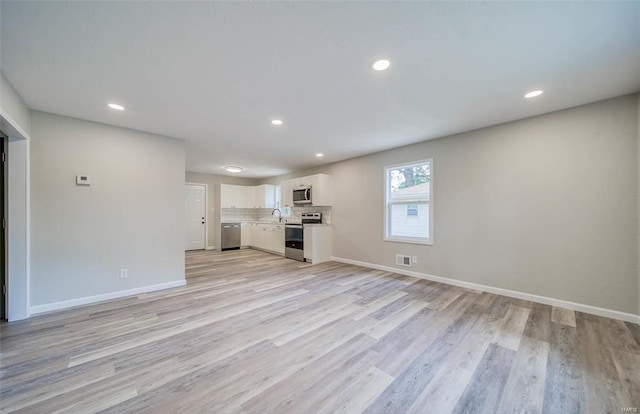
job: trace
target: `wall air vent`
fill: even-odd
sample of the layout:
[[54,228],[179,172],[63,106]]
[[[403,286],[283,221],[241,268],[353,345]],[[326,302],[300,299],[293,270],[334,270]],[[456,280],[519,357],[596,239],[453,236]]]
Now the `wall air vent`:
[[402,255],[398,255],[397,253],[396,258],[396,265],[402,266],[411,267],[411,258],[410,256]]

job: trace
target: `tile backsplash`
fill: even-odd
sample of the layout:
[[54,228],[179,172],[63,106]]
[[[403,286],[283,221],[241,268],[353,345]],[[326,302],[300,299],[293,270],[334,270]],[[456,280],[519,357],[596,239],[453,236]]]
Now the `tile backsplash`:
[[[248,208],[244,209],[240,208],[222,208],[221,213],[221,222],[247,222],[270,221],[277,221],[277,217],[271,214],[274,209],[258,209]],[[283,215],[288,221],[301,221],[301,213],[306,212],[322,212],[322,222],[326,224],[331,224],[331,207],[324,206],[320,207],[310,207],[294,207],[289,209],[290,213],[289,217],[286,216],[286,208],[281,208]]]
[[324,206],[322,207],[316,207],[310,206],[308,207],[295,207],[291,208],[291,215],[287,220],[296,221],[301,221],[301,213],[316,212],[322,212],[322,223],[331,224],[331,207]]
[[[247,222],[258,221],[259,212],[266,209],[240,208],[221,208],[221,222]],[[269,213],[270,211],[273,209],[269,209]]]

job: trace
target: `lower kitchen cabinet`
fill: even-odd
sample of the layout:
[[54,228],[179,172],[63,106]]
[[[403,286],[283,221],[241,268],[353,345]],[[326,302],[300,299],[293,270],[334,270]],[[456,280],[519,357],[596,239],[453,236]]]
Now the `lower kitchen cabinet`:
[[[252,247],[274,253],[284,255],[285,251],[285,227],[284,223],[263,224],[246,222],[241,224],[241,247]],[[332,256],[332,227],[319,225],[305,225],[304,230],[304,257],[308,263],[319,263],[330,261]]]
[[319,226],[305,225],[303,237],[304,253],[305,260],[314,264],[330,261],[332,257],[332,226]]
[[272,234],[271,238],[270,243],[271,250],[284,255],[285,251],[285,234],[284,225],[275,225],[272,230]]
[[256,224],[249,226],[252,230],[252,239],[251,246],[260,249],[278,253],[280,254],[284,254],[285,242],[284,224]]
[[247,247],[252,246],[253,242],[253,236],[255,225],[252,223],[242,223],[241,226],[241,246],[243,247]]

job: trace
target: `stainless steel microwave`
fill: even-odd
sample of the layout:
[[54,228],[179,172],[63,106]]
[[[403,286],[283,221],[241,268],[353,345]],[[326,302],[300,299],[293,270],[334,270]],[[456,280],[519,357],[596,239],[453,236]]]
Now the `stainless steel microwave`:
[[302,187],[298,187],[293,190],[293,201],[294,205],[312,204],[312,188],[309,186]]

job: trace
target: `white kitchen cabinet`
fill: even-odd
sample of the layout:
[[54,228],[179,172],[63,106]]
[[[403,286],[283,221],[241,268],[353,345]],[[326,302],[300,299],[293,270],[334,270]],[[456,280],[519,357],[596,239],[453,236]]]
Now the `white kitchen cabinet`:
[[[221,208],[249,208],[248,202],[248,198],[252,196],[251,190],[247,190],[253,187],[235,185],[221,184],[221,192],[220,196]],[[251,204],[253,204],[253,200],[251,200]]]
[[284,225],[272,225],[273,229],[271,238],[270,243],[270,250],[281,254],[285,254],[285,234]]
[[248,195],[247,192],[250,187],[244,186],[234,186],[236,187],[235,196],[235,208],[247,208],[249,207],[247,199]]
[[254,229],[255,225],[252,223],[242,223],[241,226],[241,246],[244,247],[248,247],[253,245],[253,237]]
[[276,224],[255,224],[253,232],[252,246],[259,249],[277,253],[284,254],[285,244],[285,236],[284,225]]
[[266,243],[266,238],[267,234],[266,231],[266,227],[267,226],[259,224],[255,226],[253,237],[254,235],[253,242],[253,246],[260,249],[265,249]]
[[333,189],[331,176],[326,174],[316,174],[308,177],[304,177],[304,186],[311,186],[312,198],[312,206],[332,206],[332,197]]
[[311,184],[311,182],[309,179],[310,176],[306,176],[308,177],[301,177],[293,180],[294,182],[294,186],[302,187],[307,186]]
[[267,225],[261,225],[260,240],[259,239],[260,243],[259,249],[260,248],[264,250],[272,250],[271,246],[273,227],[272,225],[265,224]]
[[286,180],[281,182],[281,205],[288,207],[293,207],[293,193],[292,193],[294,185],[294,180]]
[[287,180],[281,182],[281,192],[282,206],[290,207],[294,207],[293,200],[293,190],[299,187],[305,186],[303,177]]
[[221,184],[221,208],[276,208],[276,186],[272,185],[248,186]]
[[255,200],[253,204],[253,208],[276,208],[275,185],[261,185],[254,188],[255,194]]
[[304,256],[305,260],[314,264],[330,261],[332,256],[332,226],[321,226],[305,225],[303,234]]
[[282,181],[281,184],[282,195],[281,193],[282,202],[282,206],[293,207],[293,189],[300,187],[311,187],[312,203],[313,206],[331,206],[333,202],[333,189],[332,176],[325,174],[318,174],[310,176],[302,177],[294,179]]
[[220,187],[221,191],[220,192],[220,198],[221,208],[233,208],[234,199],[234,186],[222,184]]
[[275,208],[280,208],[282,207],[281,190],[281,186],[279,185],[275,185],[274,188]]
[[246,186],[244,187],[245,197],[245,202],[244,207],[247,208],[256,208],[257,198],[257,194],[256,187],[252,186]]

